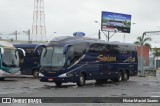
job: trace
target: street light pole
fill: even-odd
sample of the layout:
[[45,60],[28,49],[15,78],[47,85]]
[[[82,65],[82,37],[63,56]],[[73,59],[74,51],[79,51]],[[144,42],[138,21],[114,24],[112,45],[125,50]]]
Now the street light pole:
[[[98,38],[101,39],[101,30],[99,28],[98,33]],[[96,23],[100,25],[101,26],[98,21],[93,21]]]
[[52,38],[54,38],[52,36],[58,32],[54,32],[49,36],[48,41]]

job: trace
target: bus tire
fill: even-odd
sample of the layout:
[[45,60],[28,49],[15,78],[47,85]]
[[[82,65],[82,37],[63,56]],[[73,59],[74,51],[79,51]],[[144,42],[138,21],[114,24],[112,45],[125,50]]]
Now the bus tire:
[[62,85],[62,82],[55,82],[56,86],[59,87]]
[[127,81],[129,78],[129,74],[125,71],[124,71],[122,79],[123,81]]
[[112,79],[112,81],[117,82],[121,82],[123,77],[122,73],[123,72],[119,71],[117,77],[117,78]]
[[34,78],[38,78],[39,76],[39,71],[36,69],[34,69],[33,72],[33,76]]
[[2,81],[6,78],[0,78],[0,81]]
[[123,77],[122,73],[123,72],[119,71],[117,79],[117,82],[121,82]]
[[79,76],[79,81],[77,81],[77,86],[80,87],[84,85],[85,83],[85,78],[84,74],[81,73]]

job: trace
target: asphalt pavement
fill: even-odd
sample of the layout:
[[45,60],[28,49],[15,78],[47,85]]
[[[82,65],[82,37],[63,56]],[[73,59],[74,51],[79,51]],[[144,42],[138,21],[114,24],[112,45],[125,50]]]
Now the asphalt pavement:
[[[76,83],[65,83],[60,87],[56,87],[54,83],[46,82],[41,82],[37,79],[31,78],[33,77],[17,78],[9,78],[4,81],[0,81],[0,97],[160,97],[160,77],[149,76],[145,77],[141,77],[135,76],[137,77],[130,77],[129,81],[123,82],[115,82],[109,81],[103,84],[96,84],[94,80],[88,81],[87,81],[85,86],[81,87],[77,87]],[[76,103],[62,103],[48,104],[50,103],[42,104],[47,106],[50,105],[62,106],[60,105],[66,106],[70,105],[75,106],[98,106],[96,105],[105,106],[127,106],[130,104],[126,103],[113,103],[115,104],[109,103],[99,103],[97,100],[97,103]],[[160,104],[158,103],[131,103],[130,106],[160,106]],[[40,106],[37,104],[12,104],[12,106],[23,105],[23,106],[32,105],[36,105]],[[1,104],[7,106],[10,104]]]

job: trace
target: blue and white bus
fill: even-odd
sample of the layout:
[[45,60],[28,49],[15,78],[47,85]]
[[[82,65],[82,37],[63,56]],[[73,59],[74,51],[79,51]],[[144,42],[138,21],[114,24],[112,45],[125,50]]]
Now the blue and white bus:
[[23,58],[25,55],[25,51],[23,49],[19,48],[16,49],[11,43],[4,41],[0,41],[0,80],[5,80],[3,79],[8,78],[19,77],[20,73],[19,63],[19,59],[18,50],[21,50],[23,54]]
[[137,55],[137,49],[135,45],[133,44],[126,43],[112,42],[108,42],[97,39],[93,39],[85,37],[81,37],[63,36],[64,37],[59,37],[52,39],[49,43],[45,45],[40,45],[44,47],[43,48],[41,56],[40,65],[41,66],[40,71],[40,81],[45,82],[55,82],[56,86],[61,86],[62,83],[71,82],[76,82],[78,86],[82,86],[84,85],[86,80],[95,80],[99,82],[101,82],[109,79],[120,82],[121,81],[126,81],[128,80],[130,76],[134,76],[137,75],[138,69],[137,62],[138,64]]

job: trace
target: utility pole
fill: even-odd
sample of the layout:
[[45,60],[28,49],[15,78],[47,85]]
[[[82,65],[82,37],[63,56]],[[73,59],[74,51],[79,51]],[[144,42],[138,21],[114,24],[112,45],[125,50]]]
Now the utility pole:
[[16,42],[17,40],[17,29],[15,32]]
[[30,29],[26,30],[28,31],[22,31],[27,34],[28,38],[28,42],[31,43],[31,36]]
[[98,33],[98,38],[101,39],[101,34],[100,29]]
[[30,43],[31,42],[31,38],[30,29],[28,29],[28,42]]

